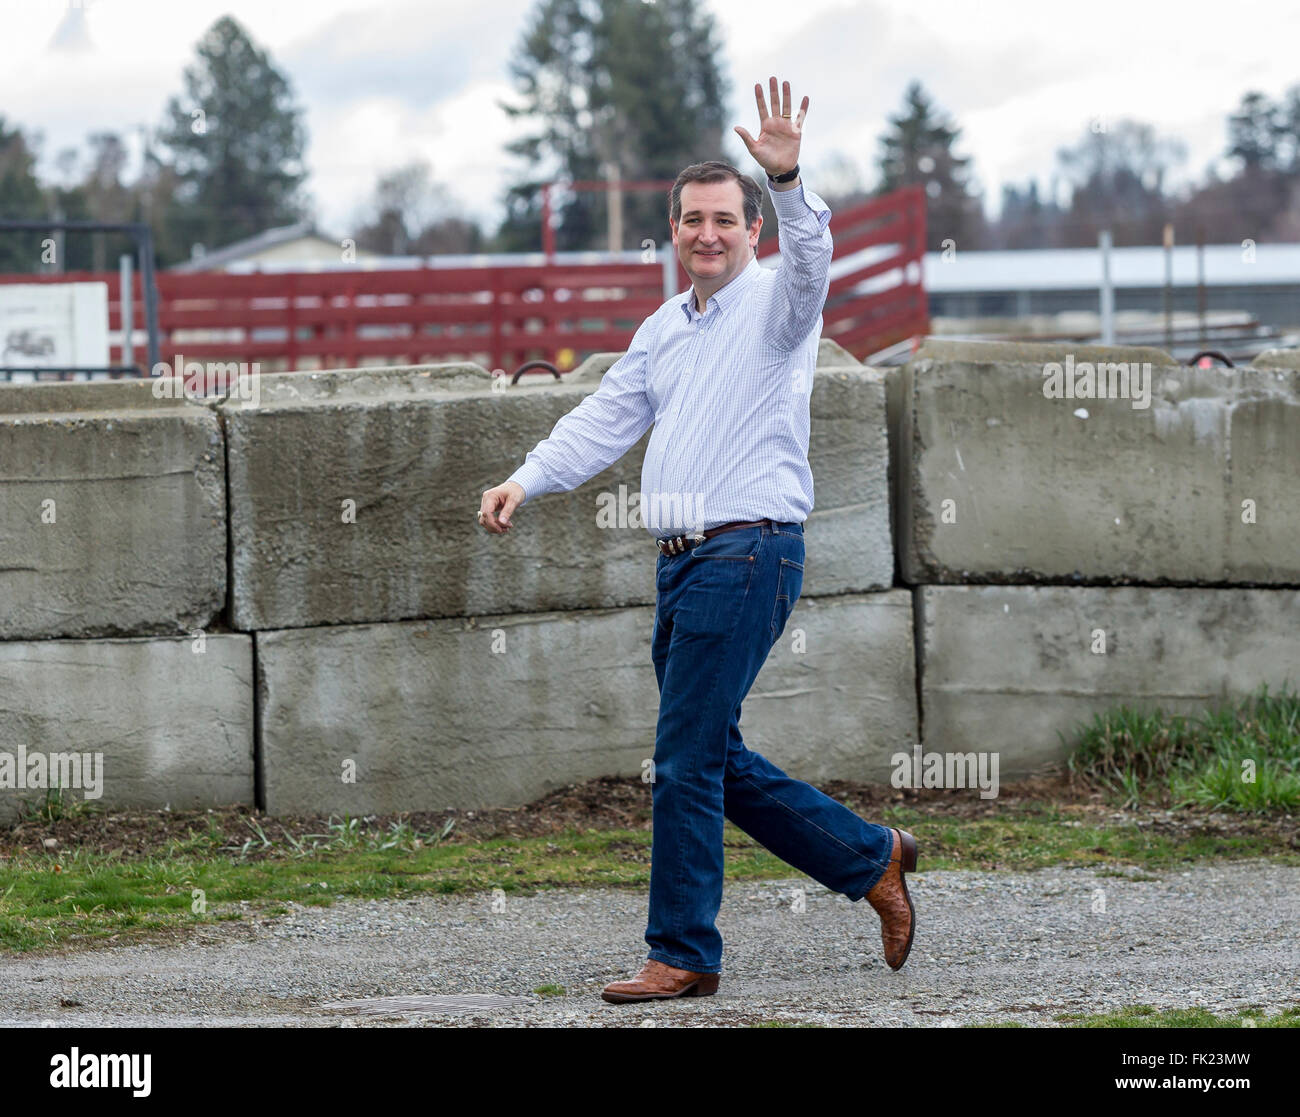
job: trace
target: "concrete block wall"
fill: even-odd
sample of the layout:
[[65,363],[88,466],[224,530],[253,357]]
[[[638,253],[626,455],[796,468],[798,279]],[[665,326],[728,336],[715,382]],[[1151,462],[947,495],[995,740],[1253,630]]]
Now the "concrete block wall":
[[[417,369],[263,376],[260,401],[230,400],[219,407],[228,438],[232,564],[232,624],[242,630],[654,604],[654,547],[644,527],[603,527],[597,515],[602,500],[623,504],[638,488],[648,434],[619,461],[572,492],[548,496],[541,514],[529,507],[507,543],[484,534],[475,517],[482,491],[501,482],[562,417],[600,386],[583,365],[566,382],[493,392],[488,376],[453,381]],[[817,557],[806,573],[805,590],[811,595],[882,590],[892,585],[892,544],[889,535],[884,376],[857,365],[819,366],[812,397],[813,425],[809,454],[817,487],[816,506],[804,530]],[[611,365],[603,354],[589,363]]]
[[[1274,356],[1248,367],[1199,369],[1177,365],[1159,349],[929,341],[901,374],[900,452],[903,464],[898,500],[902,574],[909,583],[1013,582],[1138,582],[1146,584],[1300,584],[1300,369],[1279,367]],[[1044,366],[1086,363],[1149,367],[1149,398],[1051,398],[1045,394]]]
[[221,424],[211,409],[180,399],[156,399],[148,381],[97,382],[0,386],[0,640],[182,633],[208,624],[224,604],[226,593],[226,493]]
[[0,809],[0,824],[16,820],[22,801],[40,803],[50,782],[48,772],[35,780],[32,758],[78,758],[80,775],[67,771],[59,784],[107,809],[141,807],[178,809],[254,802],[254,737],[253,640],[250,635],[229,633],[177,638],[60,639],[0,642]]
[[[268,811],[293,814],[322,809],[366,813],[483,805],[522,805],[566,783],[608,774],[639,778],[644,761],[653,756],[658,694],[650,652],[654,607],[642,606],[359,625],[296,628],[257,633],[257,678],[261,715],[261,772]],[[872,779],[885,752],[917,742],[911,596],[904,590],[803,599],[742,707],[741,728],[747,742],[778,764],[809,779]]]
[[916,594],[922,713],[927,750],[959,753],[1001,751],[1001,778],[1027,775],[1066,755],[1062,738],[1107,709],[1122,706],[1148,713],[1158,708],[1188,716],[1250,693],[1265,682],[1274,694],[1286,683],[1300,690],[1300,590],[1257,589],[979,585],[930,585]]
[[[1200,369],[1177,365],[1160,349],[967,342],[928,339],[890,387],[893,491],[901,574],[915,590],[921,730],[928,751],[1001,751],[1003,776],[1022,775],[1065,758],[1068,735],[1107,707],[1189,712],[1242,698],[1263,684],[1300,690],[1300,372],[1296,352],[1265,352],[1248,367]],[[1051,398],[1043,392],[1048,374],[1067,364],[1150,366],[1150,405],[1135,407],[1131,398]]]
[[[501,482],[620,356],[598,353],[559,383],[532,375],[509,389],[473,364],[265,375],[258,400],[155,400],[149,381],[0,387],[0,819],[17,801],[3,774],[5,752],[104,747],[104,802],[119,805],[258,803],[277,813],[368,812],[521,804],[567,782],[610,773],[637,779],[652,751],[658,698],[650,655],[656,550],[643,527],[600,526],[598,509],[638,491],[644,443],[575,491],[533,501],[507,537],[487,537],[474,519],[481,491]],[[1183,369],[1159,351],[927,341],[905,369],[872,370],[823,340],[811,400],[815,507],[807,525],[804,594],[741,712],[747,741],[800,778],[888,781],[895,753],[925,749],[1001,752],[1004,777],[1063,757],[1057,731],[1114,702],[1196,705],[1288,679],[1300,686],[1300,519],[1293,479],[1300,475],[1300,370],[1293,354],[1272,353],[1237,371]],[[1150,363],[1151,405],[1044,397],[1043,366],[1063,360]]]

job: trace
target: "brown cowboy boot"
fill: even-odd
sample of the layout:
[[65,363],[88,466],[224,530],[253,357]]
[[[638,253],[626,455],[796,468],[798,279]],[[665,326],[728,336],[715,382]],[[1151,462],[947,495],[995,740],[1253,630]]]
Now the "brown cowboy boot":
[[610,983],[604,987],[601,996],[607,1002],[620,1003],[672,998],[682,996],[703,996],[715,994],[719,984],[719,975],[694,972],[669,966],[656,960],[648,959],[637,976],[631,980]]
[[917,847],[915,838],[909,833],[895,829],[890,862],[880,879],[865,897],[880,916],[885,959],[892,970],[900,969],[910,953],[915,929],[915,914],[903,873],[916,871]]

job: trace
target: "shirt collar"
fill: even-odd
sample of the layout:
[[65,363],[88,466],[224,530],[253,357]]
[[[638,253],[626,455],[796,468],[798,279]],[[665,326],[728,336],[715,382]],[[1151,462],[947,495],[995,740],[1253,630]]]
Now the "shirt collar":
[[[708,301],[709,305],[716,302],[719,312],[724,312],[738,301],[762,269],[756,257],[751,257],[747,266],[735,277],[711,296]],[[694,316],[695,290],[692,284],[680,298],[680,305],[688,321]]]

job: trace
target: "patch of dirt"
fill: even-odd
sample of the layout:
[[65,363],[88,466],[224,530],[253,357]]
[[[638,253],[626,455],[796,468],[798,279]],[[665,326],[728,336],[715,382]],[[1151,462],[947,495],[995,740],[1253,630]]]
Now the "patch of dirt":
[[[1198,833],[1206,836],[1265,835],[1276,839],[1279,849],[1300,850],[1300,828],[1292,816],[1253,817],[1194,810],[1171,811],[1155,808],[1124,812],[1106,803],[1101,795],[1073,785],[1065,775],[1050,775],[1001,785],[997,799],[980,799],[978,789],[904,789],[845,781],[828,781],[817,786],[870,821],[888,807],[907,807],[935,820],[972,820],[1031,816],[1054,806],[1081,824],[1138,825],[1159,833]],[[220,809],[182,811],[148,810],[93,812],[49,822],[33,818],[0,830],[0,856],[45,852],[55,855],[70,848],[135,857],[166,854],[172,842],[182,842],[215,831],[229,856],[236,856],[250,838],[247,861],[279,856],[293,847],[286,834],[310,847],[313,836],[328,835],[329,816],[272,816],[240,804]],[[505,837],[538,837],[570,830],[652,829],[651,786],[634,778],[606,777],[560,788],[523,807],[400,813],[366,816],[359,827],[369,834],[385,834],[393,822],[405,822],[432,842],[450,820],[454,824],[443,845]],[[274,843],[270,850],[262,848],[254,824]]]

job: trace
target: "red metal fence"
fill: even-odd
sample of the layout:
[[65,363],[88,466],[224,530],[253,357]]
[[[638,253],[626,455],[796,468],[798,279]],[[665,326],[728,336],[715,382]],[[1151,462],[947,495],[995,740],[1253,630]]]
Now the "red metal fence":
[[[259,363],[262,371],[474,360],[488,368],[509,370],[536,357],[568,366],[593,352],[625,350],[640,322],[663,303],[662,262],[626,263],[252,273],[158,273],[160,359],[171,364],[179,352],[188,360]],[[923,190],[913,186],[832,215],[836,262],[866,252],[858,267],[832,279],[823,316],[825,335],[860,357],[928,330],[928,309],[921,277],[925,235]],[[70,273],[50,276],[2,275],[0,283],[103,281],[109,285],[109,331],[121,330],[118,278],[115,273]],[[135,279],[133,322],[142,323],[139,276]],[[774,236],[759,245],[760,259],[778,251]],[[678,291],[689,281],[677,263]],[[110,364],[121,363],[120,347],[113,345]],[[137,345],[134,359],[145,373],[142,349]],[[864,292],[855,289],[866,280],[879,289]]]

